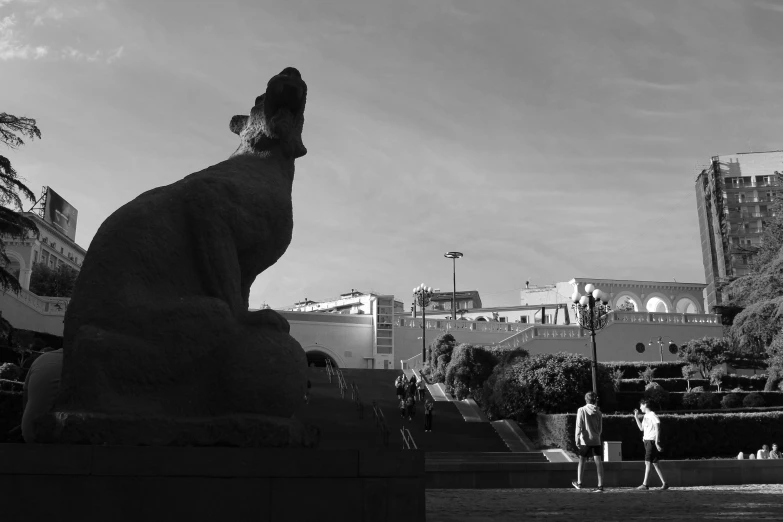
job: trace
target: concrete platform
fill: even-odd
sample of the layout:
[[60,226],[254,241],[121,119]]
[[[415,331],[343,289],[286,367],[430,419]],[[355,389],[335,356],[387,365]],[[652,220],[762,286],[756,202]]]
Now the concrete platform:
[[415,451],[289,450],[238,448],[151,447],[25,444],[0,444],[0,490],[4,499],[2,520],[15,521],[154,521],[188,520],[213,522],[221,520],[286,521],[424,521],[424,453]]
[[[455,460],[437,460],[426,458],[426,489],[571,488],[571,481],[576,478],[577,463],[558,463],[512,462],[493,459],[481,461],[475,459]],[[684,461],[660,461],[667,483],[672,487],[685,487],[718,485],[777,484],[783,482],[783,460],[688,460]],[[608,487],[635,487],[642,482],[645,462],[640,461],[604,462],[605,479],[603,484]],[[589,463],[584,473],[583,483],[588,488],[596,485],[595,464]],[[660,485],[654,470],[651,474],[651,486]]]

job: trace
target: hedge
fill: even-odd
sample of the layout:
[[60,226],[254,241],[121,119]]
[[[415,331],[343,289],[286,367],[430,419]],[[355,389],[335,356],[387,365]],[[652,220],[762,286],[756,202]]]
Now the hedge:
[[[721,387],[722,391],[740,387],[745,391],[763,391],[766,381],[766,376],[762,377],[734,376],[725,376],[721,382]],[[688,383],[683,377],[678,378],[654,378],[653,381],[659,384],[666,390],[670,392],[683,392],[687,391]],[[635,378],[631,379],[622,379],[619,392],[642,392],[645,388],[645,381],[640,378]],[[690,387],[693,388],[697,386],[709,387],[711,381],[699,378],[690,379]]]
[[[762,412],[758,413],[684,414],[661,414],[661,441],[664,459],[708,458],[722,456],[735,456],[741,451],[746,453],[755,452],[764,444],[770,445],[775,442],[783,442],[780,426],[783,421],[783,412]],[[641,433],[631,415],[604,415],[602,441],[622,441],[623,460],[644,460],[644,450]],[[575,436],[575,413],[563,414],[539,414],[537,418],[539,439],[542,444],[555,446],[576,453]]]
[[[717,404],[716,409],[720,409],[720,403],[725,395],[731,393],[735,393],[743,398],[751,393],[757,394],[764,398],[764,406],[783,406],[783,392],[778,391],[776,392],[734,392],[728,390],[720,392],[711,392],[716,398]],[[621,412],[631,412],[639,407],[639,402],[644,395],[644,392],[621,392],[616,394],[616,411]],[[679,410],[688,409],[683,404],[683,397],[687,393],[679,392],[673,392],[669,394],[669,401],[668,410]]]
[[628,379],[635,379],[639,377],[639,373],[649,367],[655,369],[655,378],[682,378],[682,368],[688,364],[682,361],[646,362],[634,361],[628,362],[622,361],[620,362],[611,362],[599,363],[603,366],[607,368],[610,372],[618,368],[623,370],[623,378]]

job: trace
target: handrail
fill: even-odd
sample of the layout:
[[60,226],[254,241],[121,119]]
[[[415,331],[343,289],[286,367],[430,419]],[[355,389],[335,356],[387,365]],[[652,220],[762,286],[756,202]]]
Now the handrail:
[[351,387],[351,391],[352,399],[354,403],[359,414],[359,418],[362,419],[364,418],[364,406],[360,398],[358,385],[357,385],[352,380]]
[[403,445],[402,449],[418,449],[412,436],[408,428],[402,427],[400,431],[402,435]]
[[382,411],[375,401],[372,402],[373,415],[375,420],[376,426],[378,426],[381,432],[384,446],[388,447],[389,441],[390,430],[389,430]]
[[[7,394],[14,395],[23,395],[23,391],[24,383],[20,381],[9,380],[0,378],[0,392]],[[16,387],[18,389],[13,389]]]
[[326,372],[328,376],[330,384],[332,381],[332,376],[334,372],[334,370],[331,363],[331,360],[327,358],[326,361],[325,368],[326,366]]
[[345,393],[348,387],[344,378],[342,371],[338,368],[335,372],[338,378],[338,385],[340,389],[341,398],[345,398]]

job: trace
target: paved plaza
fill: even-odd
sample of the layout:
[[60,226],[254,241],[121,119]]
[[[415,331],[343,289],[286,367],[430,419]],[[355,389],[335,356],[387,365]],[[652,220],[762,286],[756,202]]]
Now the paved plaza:
[[602,493],[594,493],[590,490],[556,489],[445,490],[428,490],[426,494],[427,522],[487,521],[494,522],[529,520],[572,520],[578,522],[599,521],[603,522],[645,520],[687,521],[716,520],[783,520],[783,485],[745,485],[741,486],[718,486],[675,488],[665,491],[654,489],[640,491],[630,488],[611,488]]

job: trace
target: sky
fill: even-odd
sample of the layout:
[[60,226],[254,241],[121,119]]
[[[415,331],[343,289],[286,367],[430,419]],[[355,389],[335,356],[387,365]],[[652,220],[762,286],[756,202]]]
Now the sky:
[[234,114],[246,114],[271,77],[289,65],[298,68],[309,87],[303,138],[309,154],[297,160],[293,192],[294,230],[291,245],[279,262],[255,279],[249,305],[283,307],[305,299],[326,299],[354,289],[394,295],[409,306],[412,288],[421,283],[450,292],[453,263],[442,254],[453,249],[465,253],[457,263],[457,289],[479,290],[484,306],[518,306],[520,288],[585,277],[704,283],[693,179],[713,155],[783,149],[783,0],[488,0],[483,2],[435,0],[264,0],[187,1],[183,0],[0,0],[0,112],[36,118],[43,138],[4,153],[35,193],[49,185],[79,211],[76,242],[86,249],[101,223],[116,209],[147,190],[173,182],[227,158],[239,144],[227,125]]

